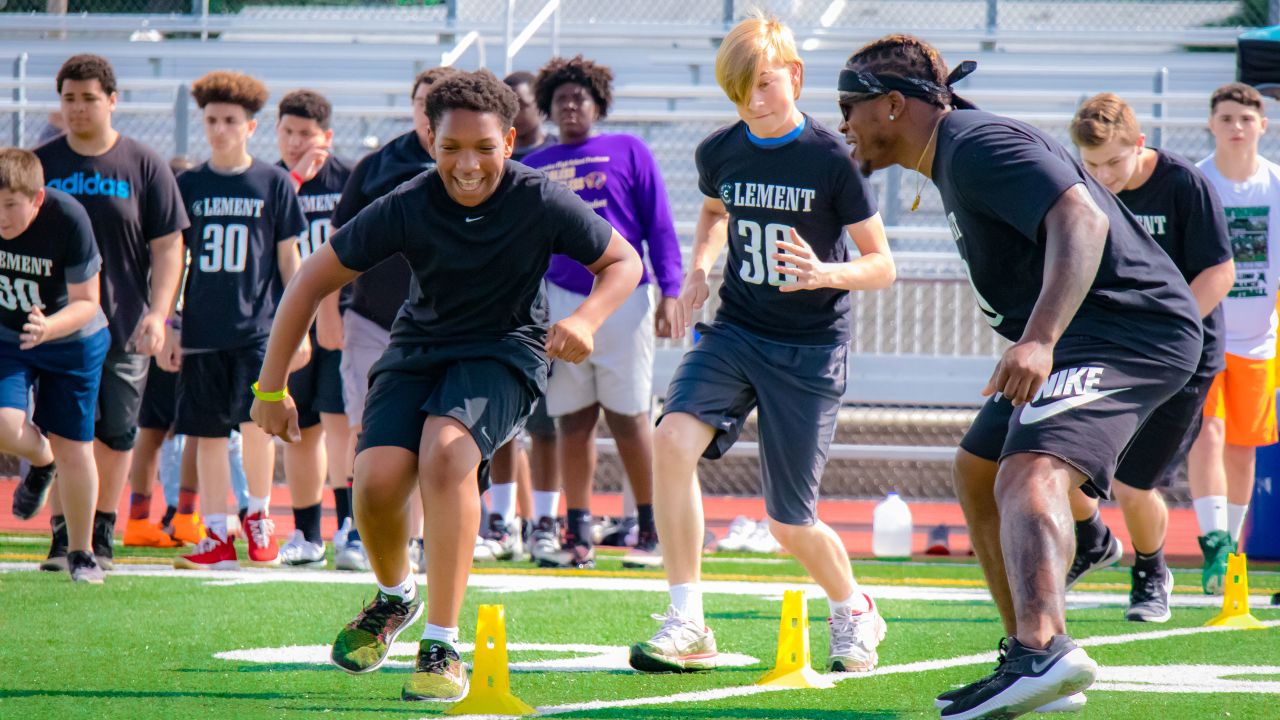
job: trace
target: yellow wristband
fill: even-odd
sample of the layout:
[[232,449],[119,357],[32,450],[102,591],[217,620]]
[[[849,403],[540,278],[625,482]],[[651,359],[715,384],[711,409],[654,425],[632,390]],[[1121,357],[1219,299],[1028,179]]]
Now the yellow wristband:
[[287,386],[278,391],[270,392],[264,392],[259,390],[257,381],[252,384],[252,392],[257,399],[268,402],[279,402],[289,396]]

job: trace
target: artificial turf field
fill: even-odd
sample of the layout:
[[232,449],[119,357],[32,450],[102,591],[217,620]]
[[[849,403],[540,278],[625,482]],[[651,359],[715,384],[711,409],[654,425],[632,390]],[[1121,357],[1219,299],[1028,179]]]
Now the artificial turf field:
[[[65,575],[33,571],[45,548],[32,538],[0,537],[0,718],[250,718],[414,718],[442,716],[445,705],[398,700],[422,621],[402,634],[386,667],[369,675],[351,676],[326,664],[329,642],[372,594],[372,576],[328,571],[248,570],[235,573],[195,573],[166,569],[167,551],[117,549],[119,570],[101,587],[73,585]],[[972,560],[919,563],[854,562],[855,573],[877,600],[889,626],[876,674],[842,676],[833,690],[765,690],[753,684],[774,662],[782,590],[802,587],[808,594],[814,664],[820,667],[827,653],[826,602],[793,560],[709,555],[704,566],[708,620],[731,667],[690,675],[637,675],[626,668],[626,648],[657,630],[648,614],[664,610],[666,595],[660,573],[622,570],[616,555],[602,555],[597,571],[533,571],[526,562],[483,565],[473,577],[460,625],[464,643],[473,639],[478,604],[505,605],[514,693],[544,713],[569,718],[825,719],[936,718],[933,695],[989,672],[1001,629]],[[1164,626],[1124,622],[1129,571],[1112,569],[1093,574],[1069,600],[1069,629],[1103,668],[1080,717],[1113,719],[1280,718],[1280,609],[1267,606],[1280,587],[1280,568],[1262,565],[1250,574],[1253,612],[1267,630],[1225,631],[1200,627],[1217,612],[1217,600],[1199,595],[1198,571],[1177,572],[1174,617]]]

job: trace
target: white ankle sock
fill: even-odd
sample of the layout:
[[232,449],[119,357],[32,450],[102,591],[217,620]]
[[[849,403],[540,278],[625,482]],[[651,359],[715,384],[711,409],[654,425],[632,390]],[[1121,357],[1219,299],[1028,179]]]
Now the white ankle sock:
[[1233,542],[1238,542],[1240,538],[1249,507],[1249,505],[1239,505],[1228,503],[1226,507],[1227,517],[1227,527],[1230,537]]
[[1202,536],[1215,531],[1224,531],[1228,530],[1227,500],[1225,496],[1214,495],[1193,499],[1193,505]]
[[404,580],[397,584],[390,586],[384,586],[378,583],[379,590],[384,594],[391,596],[398,597],[407,602],[411,601],[417,598],[417,592],[416,583],[410,574]]
[[533,490],[534,504],[534,516],[536,520],[545,517],[557,518],[560,496],[560,491],[541,491]]
[[834,615],[840,610],[846,609],[854,613],[860,613],[869,611],[872,606],[867,596],[859,590],[855,588],[854,592],[846,599],[842,601],[837,601],[828,596],[828,601],[831,614]]
[[490,512],[500,514],[509,526],[514,520],[517,508],[516,483],[495,483],[490,486]]
[[422,636],[422,640],[434,640],[444,642],[454,646],[458,645],[459,631],[457,627],[447,628],[427,623],[425,627]]
[[203,519],[205,525],[208,531],[220,539],[225,540],[227,536],[227,514],[215,514],[213,515],[206,515]]
[[250,496],[247,509],[247,514],[250,515],[261,513],[265,515],[269,505],[270,497],[265,497],[261,498]]
[[696,583],[684,583],[686,584],[673,585],[669,587],[671,603],[681,614],[694,620],[700,625],[705,625],[705,620],[700,585]]

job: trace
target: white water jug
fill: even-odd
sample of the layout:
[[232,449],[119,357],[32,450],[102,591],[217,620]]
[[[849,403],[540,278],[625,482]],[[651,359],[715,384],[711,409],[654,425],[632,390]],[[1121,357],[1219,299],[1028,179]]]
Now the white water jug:
[[891,492],[885,499],[876,505],[873,516],[873,529],[872,548],[875,556],[885,558],[907,558],[911,557],[913,525],[911,513],[909,508],[896,492]]

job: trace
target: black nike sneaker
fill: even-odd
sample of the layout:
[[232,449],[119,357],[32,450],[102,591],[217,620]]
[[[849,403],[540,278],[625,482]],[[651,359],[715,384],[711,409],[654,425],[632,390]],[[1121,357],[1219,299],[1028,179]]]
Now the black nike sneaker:
[[1167,622],[1171,617],[1169,600],[1173,584],[1172,574],[1167,567],[1161,566],[1157,571],[1144,571],[1134,567],[1132,571],[1132,582],[1130,598],[1130,606],[1126,613],[1126,619],[1130,621],[1162,623]]
[[94,518],[91,544],[93,553],[98,564],[105,572],[114,570],[113,561],[113,542],[115,522],[115,513],[106,514],[97,512]]
[[1075,556],[1066,577],[1066,590],[1070,591],[1077,583],[1087,575],[1097,570],[1114,565],[1122,559],[1124,552],[1122,543],[1108,529],[1105,541],[1093,548],[1081,548],[1077,545]]
[[48,572],[68,572],[69,568],[67,559],[69,540],[65,516],[52,516],[51,521],[51,542],[47,557],[40,565],[40,570]]
[[35,516],[43,507],[47,499],[51,485],[56,475],[56,467],[54,463],[43,466],[30,466],[23,480],[15,490],[12,501],[12,512],[15,517],[22,520],[26,520]]
[[1006,645],[1002,644],[1002,658],[993,674],[961,689],[944,694],[949,702],[941,710],[941,720],[969,720],[990,719],[1009,720],[1078,694],[1094,683],[1097,673],[1097,664],[1066,635],[1055,635],[1047,648],[1039,650],[1026,647],[1015,638],[1009,638]]

